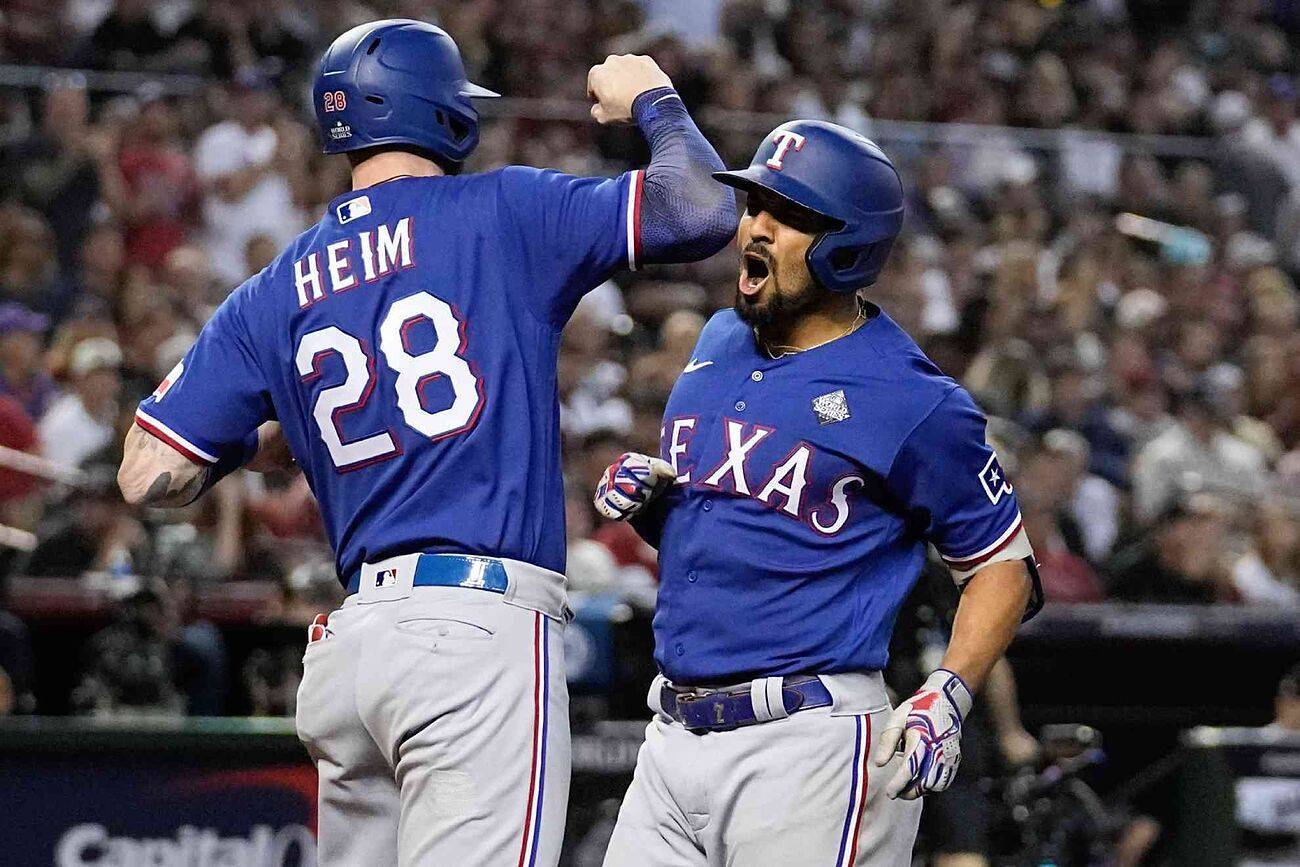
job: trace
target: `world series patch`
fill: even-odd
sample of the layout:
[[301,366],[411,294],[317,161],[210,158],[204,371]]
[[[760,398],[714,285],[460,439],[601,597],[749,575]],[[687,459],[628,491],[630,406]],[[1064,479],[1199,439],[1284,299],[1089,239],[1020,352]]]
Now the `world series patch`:
[[822,425],[843,421],[851,417],[845,394],[843,390],[839,390],[814,398],[812,402],[812,408]]

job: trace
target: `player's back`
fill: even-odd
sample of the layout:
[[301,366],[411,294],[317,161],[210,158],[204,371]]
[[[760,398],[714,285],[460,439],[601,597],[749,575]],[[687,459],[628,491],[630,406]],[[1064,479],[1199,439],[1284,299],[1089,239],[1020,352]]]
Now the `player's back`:
[[[334,199],[325,217],[225,302],[176,375],[169,380],[217,377],[222,403],[246,406],[242,427],[268,416],[277,417],[317,499],[343,578],[351,579],[362,563],[413,551],[473,553],[512,558],[563,572],[564,542],[556,367],[560,331],[580,296],[623,263],[627,250],[625,207],[634,178],[582,179],[511,167],[491,173],[451,177],[399,178]],[[196,430],[161,390],[140,409],[178,430]],[[189,387],[187,405],[203,389]],[[221,426],[204,418],[205,433]]]

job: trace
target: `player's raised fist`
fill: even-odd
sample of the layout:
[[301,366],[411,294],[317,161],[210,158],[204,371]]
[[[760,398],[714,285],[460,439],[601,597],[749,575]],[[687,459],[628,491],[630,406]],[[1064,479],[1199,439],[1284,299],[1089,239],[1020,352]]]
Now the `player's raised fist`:
[[632,104],[640,94],[656,88],[673,86],[671,81],[651,57],[640,55],[611,55],[602,63],[590,68],[587,85],[588,95],[594,102],[591,111],[592,117],[600,124],[625,123],[632,121]]
[[635,453],[625,453],[605,470],[596,488],[594,503],[598,512],[605,517],[614,520],[626,520],[642,510],[647,504],[666,490],[674,481],[676,474],[672,466],[662,459]]

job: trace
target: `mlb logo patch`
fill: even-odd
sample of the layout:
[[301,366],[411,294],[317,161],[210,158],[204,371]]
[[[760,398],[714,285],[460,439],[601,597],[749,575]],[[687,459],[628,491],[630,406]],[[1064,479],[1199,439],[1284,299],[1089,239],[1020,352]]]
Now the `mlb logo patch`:
[[345,224],[351,221],[370,214],[372,209],[368,196],[362,196],[340,204],[337,208],[337,214],[340,224]]
[[845,394],[842,389],[814,398],[812,402],[812,408],[822,425],[843,421],[851,417]]
[[1004,495],[1012,493],[1013,489],[1007,480],[998,461],[996,453],[993,453],[979,474],[979,480],[984,491],[992,503],[996,505]]
[[375,576],[375,587],[379,588],[395,586],[397,582],[398,570],[394,569],[386,569],[378,571]]

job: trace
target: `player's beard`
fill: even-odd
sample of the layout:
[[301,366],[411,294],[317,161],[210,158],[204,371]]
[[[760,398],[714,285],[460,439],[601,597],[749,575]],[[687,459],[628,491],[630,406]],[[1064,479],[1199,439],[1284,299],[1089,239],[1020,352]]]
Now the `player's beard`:
[[817,304],[822,294],[810,275],[805,272],[800,280],[798,275],[787,281],[782,280],[781,269],[777,263],[770,261],[770,273],[758,295],[746,296],[737,288],[735,295],[734,307],[739,317],[746,323],[760,331],[782,331],[789,327],[800,315]]

